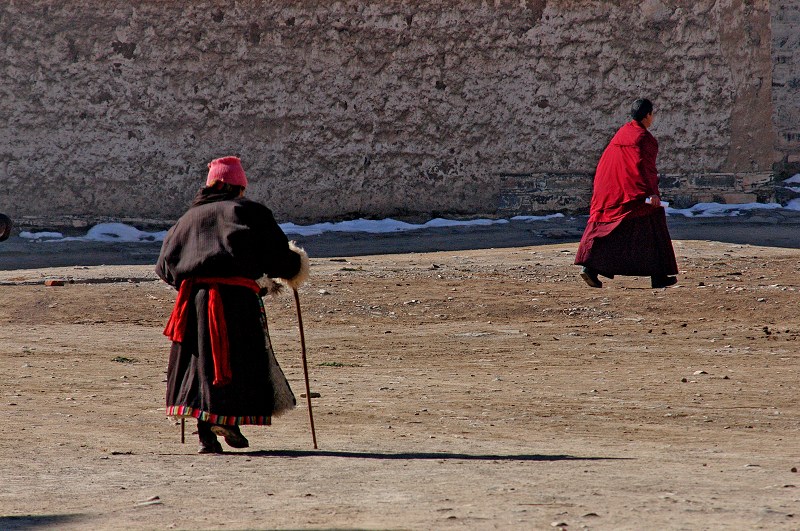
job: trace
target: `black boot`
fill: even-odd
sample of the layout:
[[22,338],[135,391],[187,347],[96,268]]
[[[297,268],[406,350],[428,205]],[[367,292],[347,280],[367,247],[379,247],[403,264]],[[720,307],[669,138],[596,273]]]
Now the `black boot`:
[[673,285],[677,283],[677,278],[674,276],[670,276],[663,275],[659,276],[651,276],[651,287],[654,289],[665,288]]
[[598,277],[598,272],[588,267],[583,267],[582,271],[580,274],[581,278],[591,287],[596,288],[602,288],[602,283]]
[[215,434],[224,437],[226,444],[234,448],[245,448],[249,447],[249,442],[241,433],[238,425],[229,426],[223,425],[211,425],[211,431]]
[[209,423],[204,421],[198,420],[197,427],[198,425],[198,436],[200,444],[198,452],[200,454],[216,454],[223,453],[221,445],[218,441],[216,436],[211,429],[212,425]]

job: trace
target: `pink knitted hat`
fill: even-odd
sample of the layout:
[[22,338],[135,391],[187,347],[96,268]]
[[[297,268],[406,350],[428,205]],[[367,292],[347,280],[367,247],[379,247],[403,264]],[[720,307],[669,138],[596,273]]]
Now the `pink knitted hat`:
[[211,186],[214,182],[218,181],[232,185],[246,187],[247,185],[247,180],[239,158],[234,156],[228,156],[212,160],[208,165],[209,171],[206,183],[206,186]]

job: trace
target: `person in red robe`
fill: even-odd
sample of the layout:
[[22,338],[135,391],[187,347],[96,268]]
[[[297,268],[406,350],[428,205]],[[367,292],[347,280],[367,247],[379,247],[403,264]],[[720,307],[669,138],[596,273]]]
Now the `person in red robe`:
[[661,205],[656,166],[658,143],[648,129],[653,123],[653,105],[649,99],[637,99],[632,106],[631,115],[633,119],[620,128],[602,154],[595,174],[589,219],[578,249],[574,264],[583,266],[581,276],[590,287],[601,288],[600,275],[612,279],[615,275],[650,276],[652,288],[662,288],[675,284],[678,270],[673,248],[666,221],[665,210]]

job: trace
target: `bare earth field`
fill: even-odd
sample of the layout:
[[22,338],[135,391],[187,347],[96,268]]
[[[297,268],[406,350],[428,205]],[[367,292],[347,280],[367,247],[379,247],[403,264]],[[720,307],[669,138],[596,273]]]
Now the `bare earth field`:
[[[800,250],[695,240],[674,242],[682,272],[678,287],[653,291],[646,278],[617,278],[600,290],[586,288],[572,264],[577,243],[510,248],[312,259],[312,281],[301,290],[312,386],[319,451],[311,448],[294,305],[289,294],[267,299],[273,344],[298,397],[299,407],[267,427],[244,427],[251,449],[199,456],[192,422],[181,445],[179,425],[164,416],[163,394],[168,342],[161,332],[174,300],[174,291],[156,280],[149,265],[92,266],[0,271],[0,408],[4,421],[0,436],[0,529],[121,529],[333,529],[800,529],[800,340]],[[44,287],[46,277],[74,280],[61,287]]]

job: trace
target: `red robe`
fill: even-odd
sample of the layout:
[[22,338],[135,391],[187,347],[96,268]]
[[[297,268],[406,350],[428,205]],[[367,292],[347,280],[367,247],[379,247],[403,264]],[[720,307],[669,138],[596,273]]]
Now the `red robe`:
[[616,274],[638,276],[662,276],[678,274],[677,266],[666,222],[664,209],[645,203],[647,197],[659,194],[656,160],[658,149],[658,143],[651,133],[637,121],[631,121],[620,128],[610,142],[600,159],[595,176],[589,219],[576,256],[575,264],[587,266],[610,278]]
[[651,133],[636,121],[631,121],[620,128],[610,142],[600,159],[595,175],[593,193],[590,210],[589,222],[610,222],[617,221],[632,214],[646,215],[656,208],[644,203],[645,199],[652,195],[659,195],[656,159],[658,152],[658,143]]

